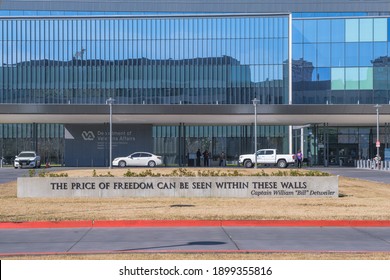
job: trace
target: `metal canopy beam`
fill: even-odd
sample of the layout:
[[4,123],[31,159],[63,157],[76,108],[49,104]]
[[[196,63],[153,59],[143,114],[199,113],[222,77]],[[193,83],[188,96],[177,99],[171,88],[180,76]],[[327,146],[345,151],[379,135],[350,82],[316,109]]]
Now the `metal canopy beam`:
[[[182,123],[196,125],[241,125],[253,124],[253,104],[246,105],[112,105],[113,123],[165,124],[177,124]],[[376,125],[376,108],[372,105],[271,105],[257,104],[258,125],[301,125],[321,123],[327,123],[331,126],[371,126]],[[62,105],[18,104],[0,104],[0,123],[107,123],[109,119],[109,105],[82,105],[66,104]],[[381,123],[390,123],[390,105],[382,105],[379,111]]]

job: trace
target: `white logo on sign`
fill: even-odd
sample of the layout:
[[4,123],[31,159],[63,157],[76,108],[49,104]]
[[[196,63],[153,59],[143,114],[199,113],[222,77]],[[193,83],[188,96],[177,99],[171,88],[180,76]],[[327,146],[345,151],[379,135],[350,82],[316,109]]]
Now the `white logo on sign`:
[[95,136],[93,132],[91,131],[83,131],[82,134],[83,139],[87,141],[93,141],[95,138]]

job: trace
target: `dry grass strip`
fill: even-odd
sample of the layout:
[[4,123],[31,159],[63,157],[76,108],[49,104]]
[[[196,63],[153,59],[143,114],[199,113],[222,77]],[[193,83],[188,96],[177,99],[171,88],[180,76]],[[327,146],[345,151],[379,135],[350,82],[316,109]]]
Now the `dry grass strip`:
[[[339,184],[340,198],[334,198],[193,198],[41,198],[16,198],[16,182],[5,184],[0,184],[0,221],[5,222],[40,221],[83,220],[219,220],[390,220],[390,185],[340,177]],[[110,173],[115,176],[121,176],[128,170],[122,169],[100,169],[94,171],[98,176]],[[79,177],[92,176],[93,170],[72,170],[66,172],[69,177]],[[161,168],[152,170],[155,172],[169,172],[173,170]],[[240,169],[240,172],[260,172],[252,169]],[[146,169],[139,168],[130,170],[136,172],[142,172]],[[271,173],[276,171],[271,169],[263,169],[267,172]]]

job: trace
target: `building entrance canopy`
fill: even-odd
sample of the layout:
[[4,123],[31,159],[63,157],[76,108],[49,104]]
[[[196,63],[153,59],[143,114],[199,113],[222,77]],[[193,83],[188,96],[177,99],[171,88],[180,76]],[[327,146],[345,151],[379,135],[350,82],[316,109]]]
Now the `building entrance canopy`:
[[[113,105],[113,123],[172,125],[181,123],[195,125],[246,125],[254,123],[254,109],[252,104],[248,105]],[[257,109],[257,119],[258,125],[302,125],[327,123],[327,125],[348,126],[376,126],[376,108],[372,105],[264,105],[258,104]],[[2,123],[75,123],[107,123],[109,119],[109,105],[78,105],[70,104],[64,105],[0,104],[0,117]],[[379,111],[381,123],[390,123],[390,105],[381,105]]]

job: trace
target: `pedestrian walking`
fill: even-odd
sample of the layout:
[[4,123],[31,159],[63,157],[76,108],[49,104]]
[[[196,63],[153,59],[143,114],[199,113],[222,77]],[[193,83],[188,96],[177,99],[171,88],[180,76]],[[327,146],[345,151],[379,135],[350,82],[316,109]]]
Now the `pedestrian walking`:
[[223,151],[220,153],[219,160],[219,166],[222,167],[226,166],[225,163],[225,153]]
[[302,154],[301,150],[298,150],[297,155],[296,153],[297,161],[297,167],[300,168],[302,167],[303,154]]
[[207,167],[209,166],[209,153],[207,149],[203,152],[204,162],[204,166]]

